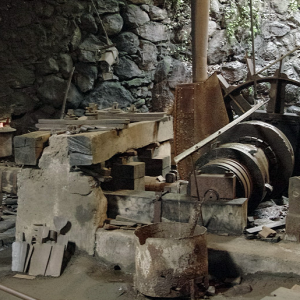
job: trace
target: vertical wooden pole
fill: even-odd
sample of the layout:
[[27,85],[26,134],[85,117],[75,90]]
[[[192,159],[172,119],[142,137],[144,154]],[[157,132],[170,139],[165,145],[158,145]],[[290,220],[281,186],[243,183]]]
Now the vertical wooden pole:
[[207,59],[208,37],[209,9],[210,9],[210,0],[191,0],[192,7],[192,42],[193,64],[193,83],[203,82],[207,80]]

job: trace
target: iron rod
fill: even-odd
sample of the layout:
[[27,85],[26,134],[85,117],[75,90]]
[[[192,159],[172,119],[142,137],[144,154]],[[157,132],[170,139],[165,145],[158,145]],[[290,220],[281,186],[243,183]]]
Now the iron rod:
[[75,68],[76,67],[73,67],[70,75],[68,80],[67,87],[64,97],[63,102],[61,114],[61,119],[65,118],[64,117],[66,104],[68,94],[70,87],[71,82]]
[[299,46],[295,48],[284,55],[276,60],[272,63],[267,66],[256,73],[254,74],[257,75],[261,73],[269,68],[278,62],[282,60],[286,57],[294,52],[299,49],[300,49],[300,46]]
[[268,101],[260,102],[254,106],[249,110],[239,117],[222,128],[206,138],[201,141],[190,148],[186,150],[174,158],[174,160],[176,164],[185,158],[198,150],[207,144],[215,139],[222,134],[242,121],[247,117],[257,110],[262,106],[266,104],[270,100],[266,100]]
[[17,297],[18,298],[26,300],[39,300],[37,299],[24,294],[12,289],[0,284],[0,290],[1,290],[12,295]]

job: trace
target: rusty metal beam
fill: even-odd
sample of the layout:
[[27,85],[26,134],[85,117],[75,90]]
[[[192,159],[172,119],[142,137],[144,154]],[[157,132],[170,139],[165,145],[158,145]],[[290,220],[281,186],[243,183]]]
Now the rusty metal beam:
[[176,164],[188,156],[200,149],[207,144],[215,139],[222,134],[242,121],[254,112],[264,105],[267,104],[269,100],[263,102],[261,102],[252,107],[252,108],[242,115],[233,121],[214,133],[195,145],[188,149],[183,152],[175,157],[174,156],[174,160]]

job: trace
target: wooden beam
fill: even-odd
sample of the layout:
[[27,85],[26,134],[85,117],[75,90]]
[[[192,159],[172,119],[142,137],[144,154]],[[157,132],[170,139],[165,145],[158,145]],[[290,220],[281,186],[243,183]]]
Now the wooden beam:
[[38,161],[49,138],[51,134],[50,131],[37,131],[14,137],[14,147],[15,163],[23,165],[37,165]]
[[72,166],[79,165],[89,165],[104,162],[113,156],[118,153],[123,153],[130,149],[136,149],[144,147],[157,142],[162,142],[173,139],[173,121],[170,117],[167,121],[147,121],[135,123],[130,123],[127,128],[124,129],[120,132],[115,131],[95,132],[82,133],[70,136],[68,136],[68,141],[70,157],[70,163]]

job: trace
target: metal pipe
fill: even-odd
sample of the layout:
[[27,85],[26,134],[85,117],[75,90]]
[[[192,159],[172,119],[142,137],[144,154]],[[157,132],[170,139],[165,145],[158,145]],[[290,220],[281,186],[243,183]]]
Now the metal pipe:
[[18,298],[26,300],[38,300],[38,299],[30,297],[30,296],[24,294],[7,287],[0,284],[0,290],[1,290],[12,295],[17,297]]
[[287,53],[281,57],[277,59],[272,63],[267,66],[256,73],[255,75],[257,75],[263,72],[278,62],[282,60],[286,57],[288,56],[297,50],[300,49],[300,46],[297,46],[297,47]]
[[210,9],[210,0],[191,0],[191,7],[192,13],[191,17],[192,21],[192,42],[193,64],[193,83],[203,82],[207,80],[207,59],[208,37],[209,9]]

